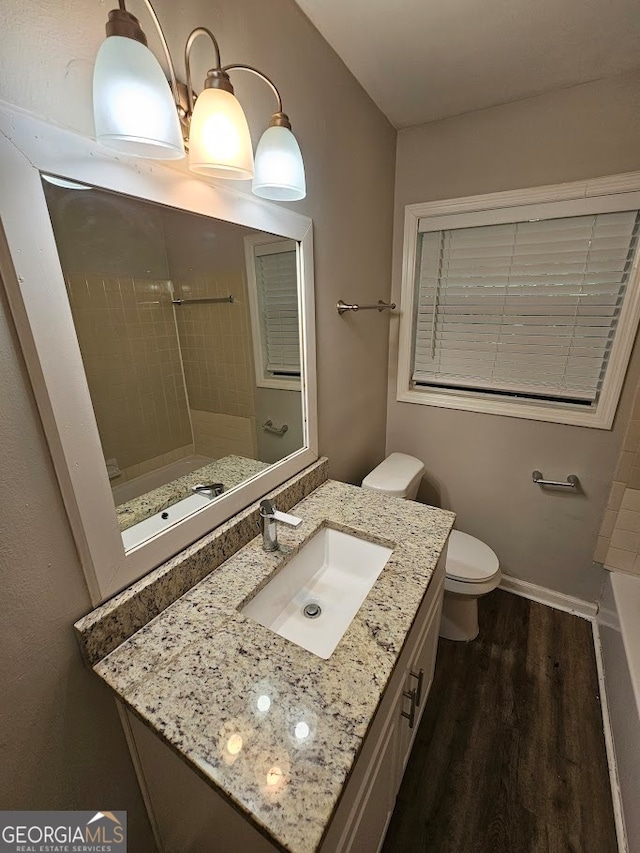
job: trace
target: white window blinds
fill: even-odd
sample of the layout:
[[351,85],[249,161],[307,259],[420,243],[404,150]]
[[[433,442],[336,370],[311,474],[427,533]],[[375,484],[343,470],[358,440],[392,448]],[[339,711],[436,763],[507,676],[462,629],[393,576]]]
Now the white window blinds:
[[637,241],[638,211],[629,211],[435,231],[423,231],[418,245],[413,384],[488,391],[515,396],[594,403],[601,388]]
[[295,246],[290,250],[283,250],[274,251],[274,244],[255,247],[256,284],[261,318],[265,371],[273,375],[283,375],[300,376],[300,354],[297,279],[297,258]]

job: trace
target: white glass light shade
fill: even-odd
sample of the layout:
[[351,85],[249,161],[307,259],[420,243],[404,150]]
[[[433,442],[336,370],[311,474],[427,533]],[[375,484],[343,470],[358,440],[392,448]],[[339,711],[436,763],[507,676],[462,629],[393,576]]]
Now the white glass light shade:
[[96,137],[100,143],[122,153],[145,158],[166,160],[183,158],[185,154],[179,119],[171,90],[160,65],[150,50],[138,41],[120,36],[110,36],[102,43],[96,58],[93,81],[93,96]]
[[189,168],[193,171],[206,176],[239,180],[247,180],[253,177],[253,150],[247,121],[241,106],[237,99],[229,92],[222,89],[205,88],[197,98],[191,120],[189,138]]
[[300,148],[294,135],[289,129],[281,126],[271,126],[264,132],[257,147],[255,159],[255,175],[252,186],[254,194],[267,199],[282,201],[293,201],[303,199],[306,195],[306,186],[304,165]]

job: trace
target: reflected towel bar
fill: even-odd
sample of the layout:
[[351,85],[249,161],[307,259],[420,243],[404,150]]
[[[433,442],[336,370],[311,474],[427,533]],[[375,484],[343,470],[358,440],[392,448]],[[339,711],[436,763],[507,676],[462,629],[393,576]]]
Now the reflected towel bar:
[[572,489],[577,489],[580,485],[578,476],[574,474],[569,475],[566,481],[557,481],[544,479],[542,473],[536,470],[532,474],[532,478],[533,482],[541,486],[548,486]]
[[266,432],[281,436],[285,434],[288,430],[288,426],[285,422],[281,427],[275,427],[272,420],[270,419],[262,423],[262,429]]
[[366,310],[377,309],[380,313],[384,310],[395,310],[397,304],[393,303],[386,303],[380,300],[375,304],[347,304],[341,299],[336,303],[336,308],[339,314],[341,315],[347,311],[351,311],[356,312],[360,310]]
[[234,303],[234,297],[232,295],[224,297],[209,297],[186,299],[176,299],[172,300],[172,304],[177,305],[203,303]]

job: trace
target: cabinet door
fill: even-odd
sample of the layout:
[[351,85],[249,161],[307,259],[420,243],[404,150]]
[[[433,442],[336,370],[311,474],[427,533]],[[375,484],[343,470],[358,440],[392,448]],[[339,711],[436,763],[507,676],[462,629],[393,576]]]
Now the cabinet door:
[[[433,599],[428,604],[424,622],[423,631],[417,644],[406,676],[405,689],[408,694],[415,691],[416,701],[413,713],[413,727],[410,727],[410,722],[406,717],[401,715],[398,724],[398,750],[397,783],[399,787],[411,750],[426,703],[434,675],[444,588],[444,563],[436,569],[437,575],[434,579]],[[412,700],[404,696],[401,710],[410,715]]]
[[421,686],[416,721],[417,723],[421,717],[433,682],[438,644],[444,589],[444,578],[443,578],[427,619],[426,628],[422,643],[418,648],[414,657],[411,672],[415,674],[410,677],[411,689]]
[[400,712],[403,684],[401,684],[394,701],[394,712],[390,714],[384,731],[379,741],[376,756],[370,767],[360,796],[353,811],[352,818],[341,839],[337,850],[354,853],[377,853],[382,846],[388,825],[394,808],[397,791],[396,784],[397,750],[397,716]]

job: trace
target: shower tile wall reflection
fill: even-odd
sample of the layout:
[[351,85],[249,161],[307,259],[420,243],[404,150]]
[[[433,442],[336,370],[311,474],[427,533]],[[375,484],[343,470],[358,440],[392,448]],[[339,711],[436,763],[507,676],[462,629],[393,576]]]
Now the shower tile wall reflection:
[[[255,420],[250,329],[245,276],[241,270],[221,271],[215,275],[199,276],[175,282],[176,298],[187,300],[176,308],[176,319],[182,351],[185,379],[191,412],[195,453],[216,458],[232,453],[243,456],[256,457]],[[212,298],[233,296],[234,303],[188,304],[189,299]]]
[[[213,234],[208,220],[192,217],[185,228],[185,218],[167,211],[165,215],[168,263],[172,274],[176,300],[186,300],[174,308],[180,343],[196,453],[214,458],[232,454],[257,458],[252,347],[244,255],[244,229],[218,222]],[[188,303],[192,299],[215,298],[233,296],[233,303]]]
[[241,271],[222,273],[214,277],[203,277],[187,283],[176,282],[177,298],[188,300],[197,298],[234,296],[234,304],[221,303],[190,305],[186,303],[179,306],[176,313],[190,403],[194,410],[219,412],[246,418],[253,416],[253,382],[250,365],[251,357],[250,326],[245,280]]
[[162,464],[193,453],[193,440],[169,284],[167,280],[71,274],[66,279],[70,302],[102,443],[105,460],[116,458],[123,478],[139,475],[150,461]]

